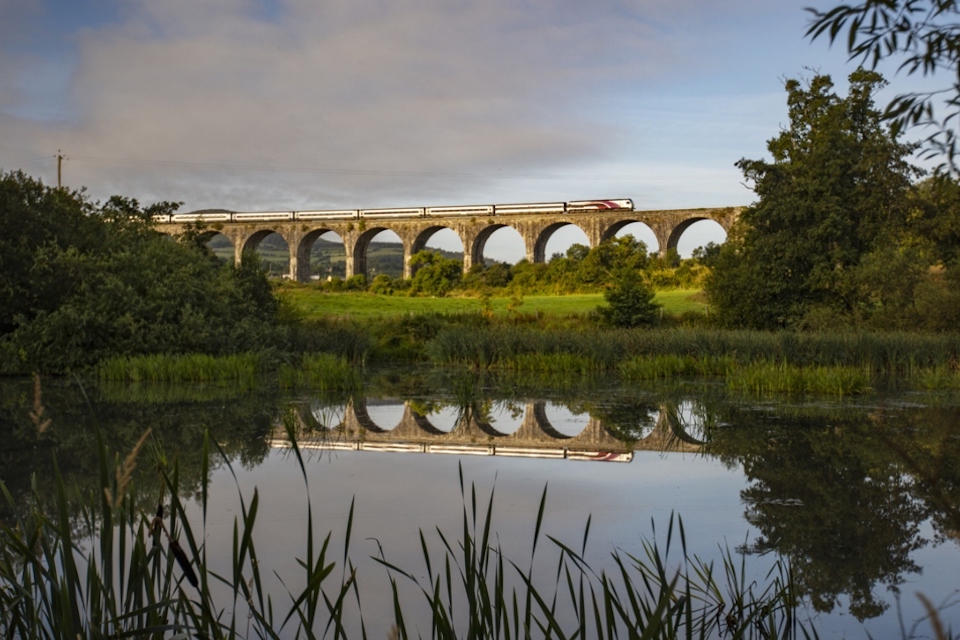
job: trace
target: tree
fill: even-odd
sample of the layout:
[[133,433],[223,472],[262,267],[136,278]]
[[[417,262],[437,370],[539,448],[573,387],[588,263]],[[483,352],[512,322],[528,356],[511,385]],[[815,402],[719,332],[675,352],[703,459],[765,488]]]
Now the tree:
[[661,305],[654,302],[654,292],[644,283],[641,272],[631,269],[622,269],[616,276],[612,287],[603,294],[608,306],[598,306],[597,311],[604,322],[612,326],[626,328],[631,328],[656,324]]
[[271,347],[282,337],[277,326],[279,305],[255,255],[245,256],[240,266],[221,265],[206,247],[188,238],[178,243],[152,229],[153,214],[175,210],[169,202],[142,208],[136,200],[114,197],[101,206],[88,202],[82,193],[50,188],[20,173],[0,175],[0,303],[0,372],[37,371],[63,372],[89,366],[110,355],[198,352],[220,354]]
[[462,263],[458,261],[444,258],[439,252],[425,250],[412,255],[410,262],[411,266],[417,268],[410,285],[411,293],[437,296],[441,297],[453,289],[460,280],[462,275]]
[[[957,135],[954,129],[960,121],[960,83],[956,82],[960,59],[960,3],[956,0],[864,0],[859,4],[849,5],[843,4],[825,11],[809,9],[814,18],[806,33],[812,41],[825,35],[832,43],[846,32],[846,46],[850,57],[875,68],[882,61],[889,58],[900,59],[899,69],[910,75],[934,76],[938,71],[946,71],[952,84],[945,89],[899,94],[887,106],[883,117],[891,121],[894,135],[909,126],[919,125],[935,130],[927,139],[929,156],[944,154],[952,169],[956,171]],[[946,112],[943,116],[935,105],[940,99]]]
[[854,275],[862,257],[883,244],[897,241],[908,220],[911,179],[919,173],[906,160],[915,147],[898,142],[896,134],[883,124],[872,95],[885,84],[881,75],[861,68],[850,75],[849,95],[842,99],[835,94],[830,76],[817,75],[805,84],[793,79],[786,82],[791,127],[767,143],[774,161],[741,159],[737,164],[751,183],[760,200],[742,212],[704,287],[721,324],[768,329],[800,325],[808,312],[824,308],[843,316],[853,313],[860,302]]

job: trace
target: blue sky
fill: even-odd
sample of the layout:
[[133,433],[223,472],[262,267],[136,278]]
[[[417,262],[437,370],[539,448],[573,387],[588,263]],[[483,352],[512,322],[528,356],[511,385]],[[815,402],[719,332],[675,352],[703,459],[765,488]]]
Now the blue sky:
[[[738,159],[764,157],[766,141],[787,123],[783,79],[829,72],[842,90],[852,67],[842,49],[804,40],[807,5],[830,6],[813,0],[596,0],[326,0],[0,0],[0,169],[20,169],[55,184],[55,154],[63,150],[65,185],[87,188],[96,200],[118,192],[145,201],[183,201],[183,210],[218,207],[240,210],[346,208],[565,200],[630,197],[640,209],[746,205],[754,199],[734,165]],[[887,94],[903,89],[911,79],[894,78]]]

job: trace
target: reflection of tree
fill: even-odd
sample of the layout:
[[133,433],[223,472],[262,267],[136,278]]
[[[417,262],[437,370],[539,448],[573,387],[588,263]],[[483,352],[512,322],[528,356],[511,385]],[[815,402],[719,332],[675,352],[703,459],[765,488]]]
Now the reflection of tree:
[[747,519],[761,534],[748,550],[759,553],[774,551],[789,557],[801,586],[809,595],[817,611],[831,611],[844,593],[850,598],[850,611],[860,620],[879,615],[889,606],[873,596],[873,586],[882,583],[895,590],[907,573],[919,571],[909,555],[925,542],[919,535],[919,524],[926,518],[927,508],[915,492],[912,480],[904,474],[904,465],[891,448],[887,430],[866,418],[830,419],[826,415],[775,420],[744,412],[729,420],[736,428],[719,430],[711,449],[730,461],[739,461],[752,484],[742,492]]
[[[60,386],[51,382],[44,382],[43,401],[52,423],[45,433],[39,435],[26,414],[32,402],[32,385],[8,381],[0,386],[0,477],[18,504],[25,505],[31,490],[31,477],[36,475],[38,492],[50,496],[54,495],[53,457],[69,485],[84,491],[97,485],[98,466],[96,428],[100,429],[109,455],[119,452],[122,456],[129,452],[146,429],[151,429],[150,441],[138,458],[136,480],[144,489],[139,493],[154,504],[145,507],[149,512],[156,509],[156,492],[160,486],[157,474],[158,465],[178,460],[180,486],[188,493],[199,491],[201,481],[204,432],[208,429],[227,455],[249,467],[260,463],[268,450],[267,438],[277,414],[277,398],[269,393],[256,393],[240,390],[227,402],[223,402],[221,389],[206,403],[193,398],[188,401],[145,402],[102,400],[93,389],[89,390],[90,404],[76,386]],[[7,519],[6,504],[0,505],[0,519]],[[218,461],[213,459],[210,466],[215,467]]]
[[638,399],[633,399],[629,401],[602,405],[591,409],[591,414],[601,420],[604,428],[616,438],[631,445],[644,438],[656,427],[659,409],[656,403],[650,400]]

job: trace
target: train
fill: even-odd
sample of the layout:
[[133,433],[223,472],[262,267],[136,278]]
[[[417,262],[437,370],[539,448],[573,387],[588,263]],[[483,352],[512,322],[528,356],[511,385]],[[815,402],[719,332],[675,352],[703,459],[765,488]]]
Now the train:
[[522,203],[514,204],[423,207],[340,210],[237,212],[218,210],[199,211],[181,214],[166,214],[153,216],[156,223],[189,223],[196,222],[213,223],[276,222],[372,219],[450,217],[484,217],[526,214],[553,214],[634,211],[632,199],[612,199],[608,200],[590,200],[563,202]]

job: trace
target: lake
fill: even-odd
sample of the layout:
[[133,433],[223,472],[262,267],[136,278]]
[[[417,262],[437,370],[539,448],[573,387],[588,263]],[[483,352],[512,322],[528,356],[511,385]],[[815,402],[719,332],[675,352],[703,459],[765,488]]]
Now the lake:
[[[32,405],[32,381],[7,379],[0,386],[5,447],[0,455],[0,476],[17,500],[28,501],[30,473],[37,473],[39,492],[51,491],[50,453],[55,452],[64,475],[82,487],[96,484],[95,424],[122,457],[148,426],[152,429],[152,444],[139,460],[137,482],[146,487],[157,477],[153,457],[178,457],[184,496],[197,497],[202,485],[203,430],[208,429],[230,462],[213,461],[205,528],[210,566],[226,571],[235,519],[256,493],[260,502],[255,534],[259,566],[295,585],[306,543],[308,499],[316,529],[331,533],[330,551],[341,573],[348,514],[354,508],[348,555],[356,569],[364,623],[371,637],[386,637],[393,619],[391,581],[376,555],[422,580],[427,576],[419,532],[433,555],[443,549],[441,534],[458,541],[473,487],[481,522],[492,492],[492,538],[505,557],[525,567],[529,564],[539,506],[546,492],[536,563],[537,579],[555,583],[559,548],[547,535],[579,552],[589,522],[584,558],[592,571],[616,571],[613,552],[643,557],[645,541],[664,549],[673,517],[671,560],[679,563],[679,520],[688,554],[721,565],[725,554],[743,564],[746,578],[762,585],[778,557],[789,561],[805,601],[801,611],[826,638],[900,638],[919,620],[916,636],[931,636],[917,593],[932,600],[946,623],[960,628],[960,396],[893,391],[842,401],[820,398],[760,398],[731,394],[721,385],[696,380],[629,388],[605,379],[552,380],[410,368],[368,371],[364,393],[353,397],[274,389],[244,390],[214,387],[105,386],[83,390],[73,381],[45,381],[43,399],[52,427],[39,437],[26,416]],[[413,582],[398,576],[404,602],[421,633],[429,634],[429,620]],[[303,459],[302,469],[285,436],[295,431]],[[157,501],[147,488],[142,507],[149,512]],[[271,587],[278,603],[285,599],[280,582]],[[191,510],[199,522],[203,517],[194,501]]]

